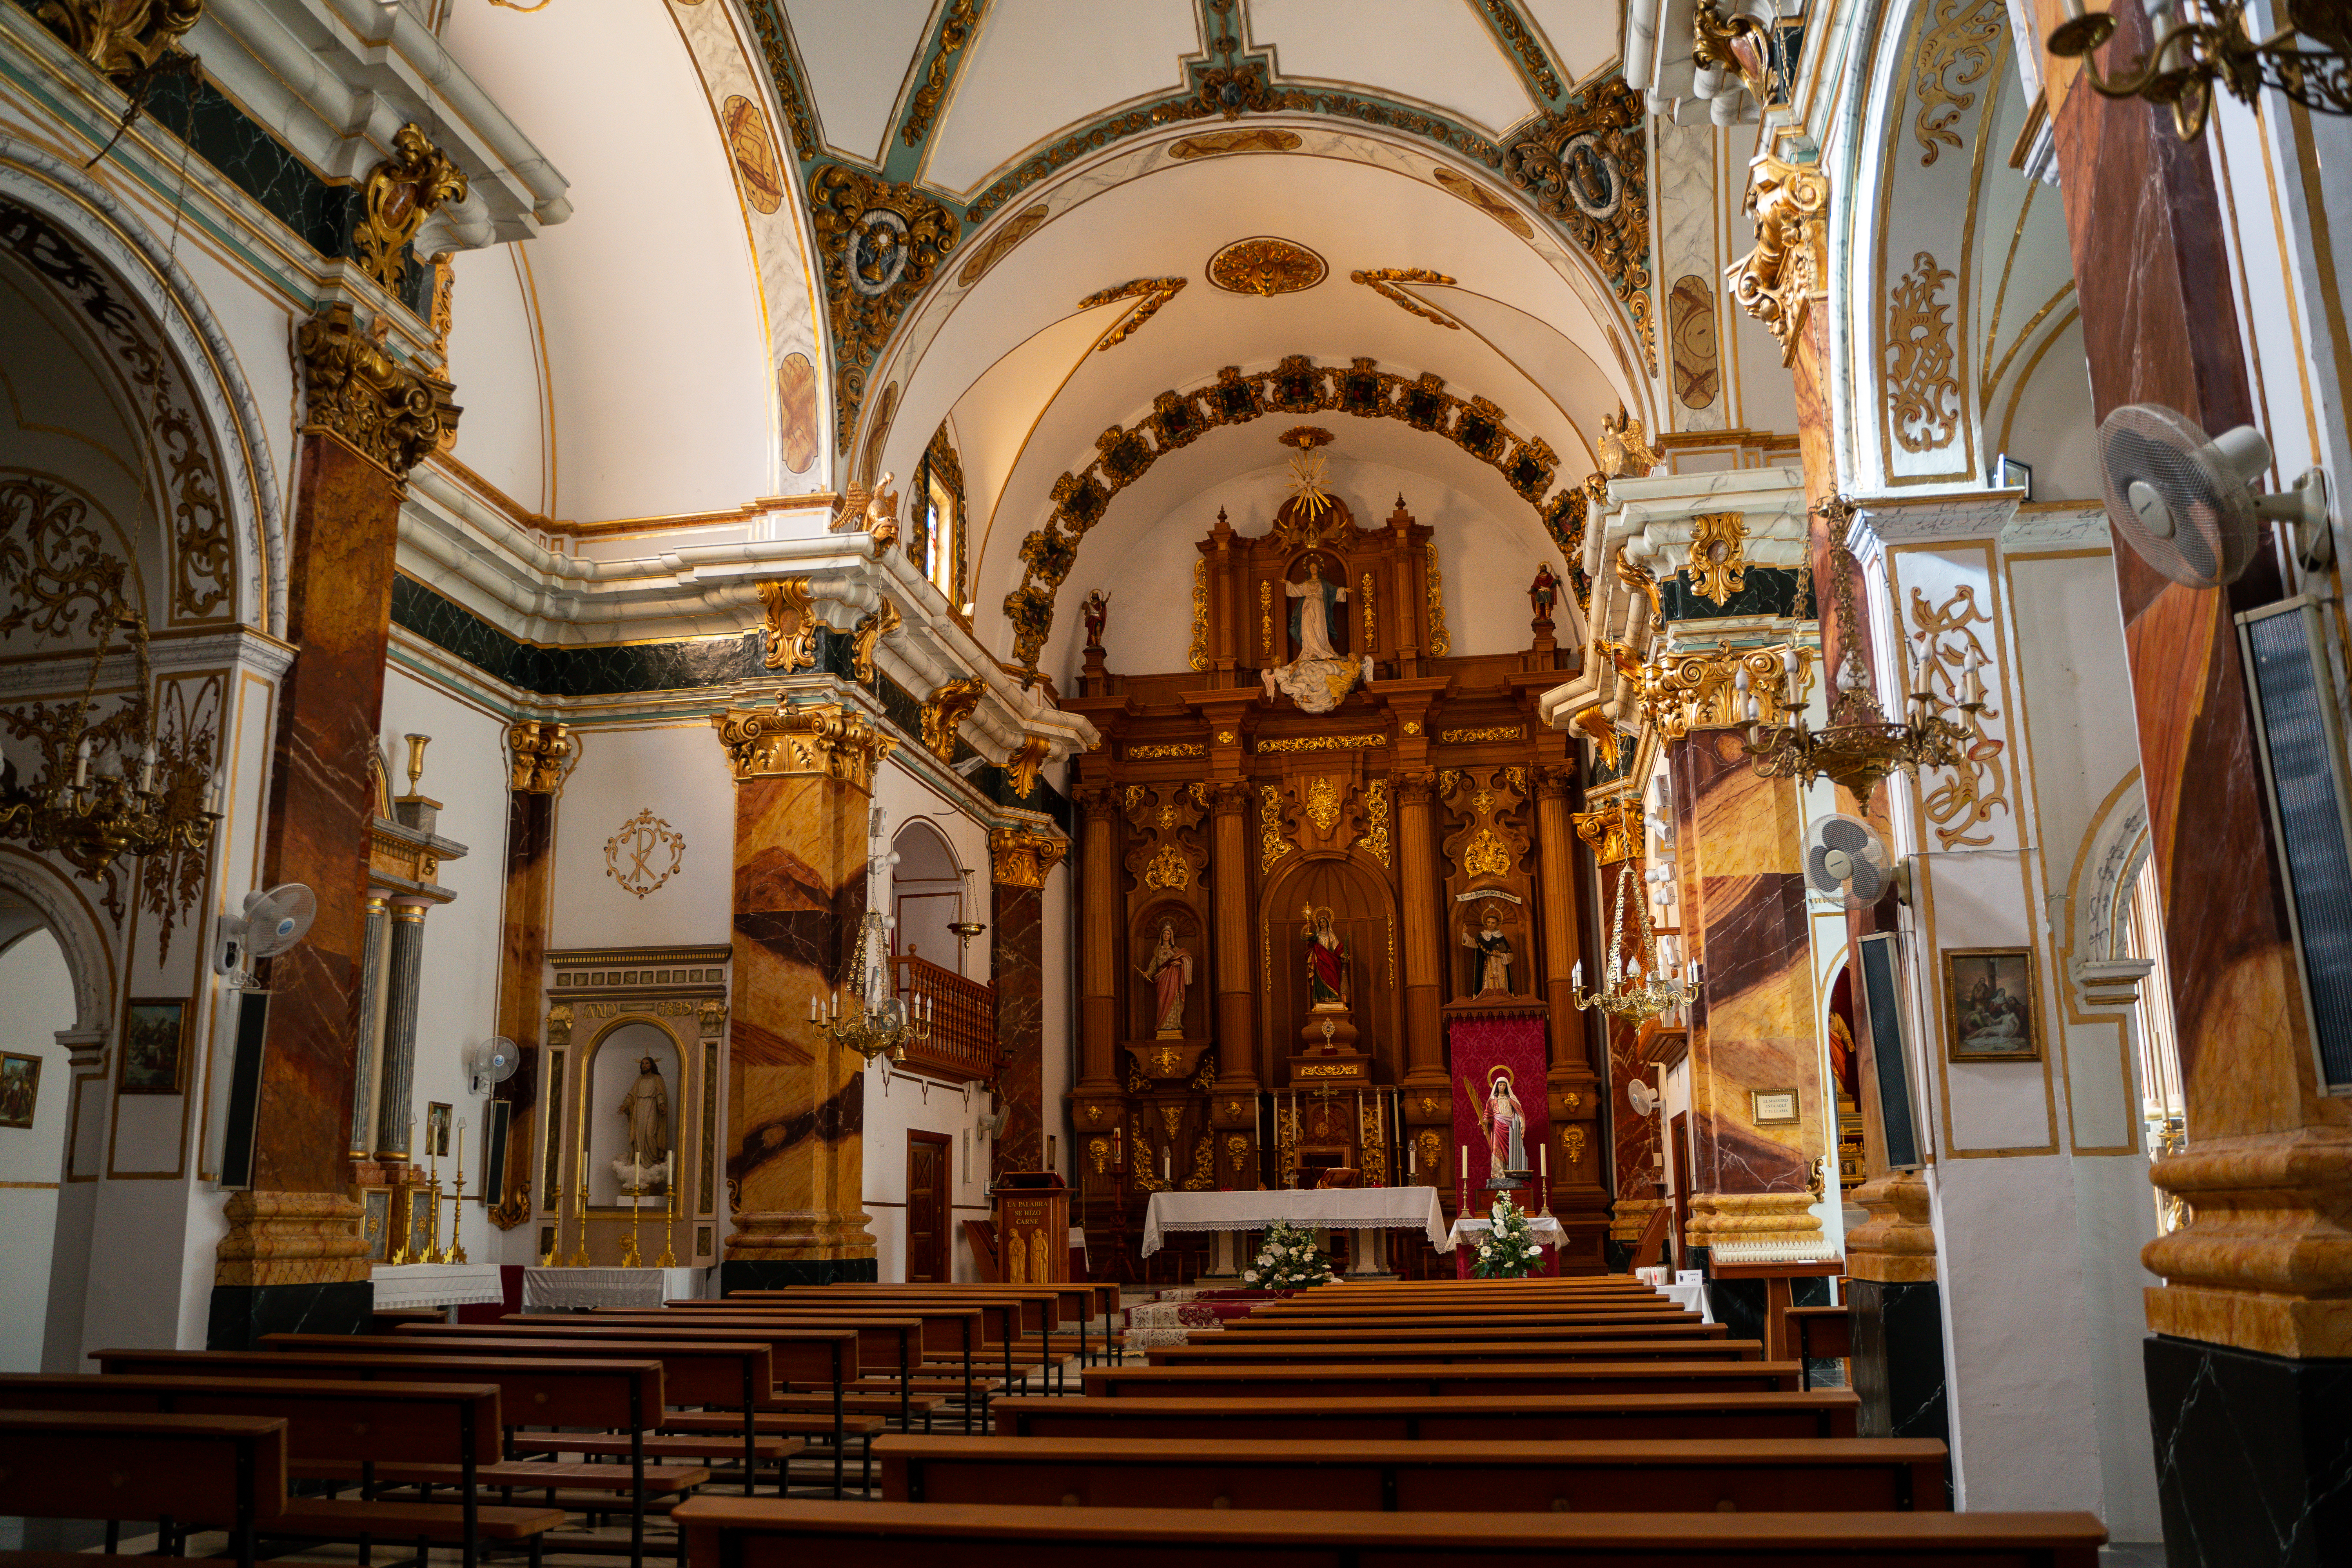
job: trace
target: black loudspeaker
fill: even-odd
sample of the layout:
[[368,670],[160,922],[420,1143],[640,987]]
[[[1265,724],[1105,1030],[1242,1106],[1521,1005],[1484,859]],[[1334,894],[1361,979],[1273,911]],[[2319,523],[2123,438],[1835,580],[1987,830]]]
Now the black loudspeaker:
[[250,1186],[258,1096],[268,1010],[268,993],[250,989],[238,991],[234,1051],[219,1183],[223,1189],[243,1189]]
[[1860,942],[1862,996],[1866,1012],[1870,1056],[1875,1072],[1888,1164],[1891,1169],[1918,1168],[1924,1162],[1909,1079],[1909,1063],[1904,1042],[1899,977],[1901,962],[1900,933],[1891,932],[1864,936]]
[[505,1100],[492,1100],[486,1103],[482,1134],[480,1169],[483,1173],[479,1197],[486,1205],[494,1206],[504,1201],[508,1173],[507,1169],[512,1103]]

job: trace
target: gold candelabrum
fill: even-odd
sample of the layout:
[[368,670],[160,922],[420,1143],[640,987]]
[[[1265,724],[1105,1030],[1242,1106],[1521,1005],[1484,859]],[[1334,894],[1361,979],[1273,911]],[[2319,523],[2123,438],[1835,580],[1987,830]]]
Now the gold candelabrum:
[[587,1231],[586,1179],[583,1158],[583,1167],[574,1191],[574,1205],[577,1226],[574,1253],[563,1266],[574,1268],[592,1267],[587,1247]]
[[551,1206],[555,1217],[548,1235],[548,1250],[541,1256],[540,1266],[543,1268],[561,1267],[560,1232],[562,1209],[562,1205],[563,1194],[559,1184],[551,1193]]
[[[2260,40],[2250,33],[2243,0],[2207,0],[2198,7],[2204,20],[2181,21],[2178,0],[2151,0],[2145,9],[2156,43],[2119,76],[2106,76],[2093,58],[2116,33],[2116,19],[2107,11],[2087,9],[2083,0],[2064,0],[2068,17],[2048,34],[2047,46],[2052,55],[2082,59],[2084,77],[2096,92],[2113,99],[2137,98],[2170,110],[2177,135],[2185,142],[2199,138],[2210,112],[2215,84],[2251,107],[2266,86],[2309,110],[2338,115],[2352,114],[2352,0],[2281,0],[2273,12],[2283,26]],[[2294,47],[2298,35],[2324,46],[2316,50]]]
[[453,1181],[453,1194],[447,1200],[452,1206],[450,1243],[445,1250],[443,1261],[453,1264],[465,1264],[469,1260],[462,1245],[462,1199],[465,1184],[463,1174],[463,1146],[466,1124],[461,1119],[457,1125],[457,1167]]
[[1686,1006],[1690,995],[1684,986],[1665,974],[1646,901],[1636,895],[1633,900],[1640,922],[1640,947],[1630,959],[1625,955],[1626,906],[1636,858],[1621,860],[1602,987],[1590,992],[1582,986],[1583,964],[1580,958],[1572,970],[1572,1000],[1580,1010],[1595,1008],[1634,1024]]
[[677,1175],[675,1159],[673,1155],[671,1178],[667,1184],[665,1206],[664,1251],[654,1266],[666,1268],[677,1267],[674,1247],[677,1214]]
[[[1905,654],[1907,689],[1901,720],[1890,719],[1880,705],[1861,653],[1853,599],[1852,554],[1839,542],[1832,546],[1836,576],[1835,610],[1843,645],[1828,725],[1815,731],[1804,720],[1799,653],[1793,646],[1782,648],[1782,683],[1777,723],[1762,723],[1762,707],[1744,667],[1734,679],[1748,725],[1745,752],[1760,776],[1809,782],[1826,776],[1865,804],[1882,781],[1898,770],[1916,774],[1921,767],[1957,767],[1970,731],[1937,711],[1946,704],[1928,688],[1927,670]],[[1972,657],[1967,669],[1967,697],[1954,707],[1972,716],[1984,709],[1980,667]],[[1832,500],[1822,509],[1834,518],[1852,512],[1850,504]]]
[[809,1022],[822,1038],[855,1050],[869,1061],[878,1057],[902,1063],[908,1044],[928,1040],[932,1035],[933,1000],[918,993],[903,999],[882,994],[887,965],[878,959],[883,917],[870,908],[860,923],[860,957],[851,1014],[843,1016],[840,992],[835,991],[828,1005],[811,997]]
[[[103,877],[116,860],[185,850],[203,854],[209,847],[220,815],[216,810],[224,782],[194,759],[164,760],[156,740],[148,631],[143,615],[122,605],[118,595],[90,620],[99,636],[83,691],[43,784],[33,788],[0,783],[0,837],[20,838],[35,852],[56,851],[92,880]],[[138,739],[134,779],[131,740],[110,733],[110,723],[93,728],[88,721],[100,669],[117,631],[127,631],[137,666],[137,684],[130,710]],[[92,778],[92,759],[103,747],[116,765],[113,772]],[[62,773],[62,757],[69,752],[74,760],[69,783]]]

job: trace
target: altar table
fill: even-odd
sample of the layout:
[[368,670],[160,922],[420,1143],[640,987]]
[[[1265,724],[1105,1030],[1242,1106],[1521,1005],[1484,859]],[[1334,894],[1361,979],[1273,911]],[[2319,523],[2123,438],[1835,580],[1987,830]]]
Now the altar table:
[[605,1308],[658,1310],[669,1300],[702,1296],[705,1270],[697,1268],[534,1267],[523,1270],[522,1302],[524,1311],[585,1310]]
[[1155,1192],[1150,1200],[1140,1253],[1147,1257],[1160,1249],[1164,1233],[1177,1231],[1237,1232],[1265,1229],[1277,1220],[1317,1230],[1421,1229],[1434,1247],[1445,1245],[1446,1226],[1437,1188],[1426,1186],[1246,1191]]
[[500,1269],[498,1264],[419,1264],[404,1265],[375,1264],[371,1272],[373,1310],[381,1311],[437,1308],[457,1305],[498,1302],[503,1300]]

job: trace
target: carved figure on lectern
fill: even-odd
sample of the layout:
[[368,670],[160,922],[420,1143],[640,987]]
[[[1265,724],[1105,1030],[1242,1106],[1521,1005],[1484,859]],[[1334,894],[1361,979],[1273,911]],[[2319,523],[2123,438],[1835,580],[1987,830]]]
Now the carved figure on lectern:
[[1173,921],[1162,919],[1157,947],[1139,973],[1154,983],[1157,992],[1156,1037],[1164,1039],[1182,1039],[1186,994],[1192,979],[1192,955],[1176,942]]
[[1313,1005],[1318,1010],[1342,1010],[1348,1006],[1348,954],[1344,938],[1334,929],[1330,908],[1301,908],[1306,921],[1301,933],[1307,946],[1307,976]]

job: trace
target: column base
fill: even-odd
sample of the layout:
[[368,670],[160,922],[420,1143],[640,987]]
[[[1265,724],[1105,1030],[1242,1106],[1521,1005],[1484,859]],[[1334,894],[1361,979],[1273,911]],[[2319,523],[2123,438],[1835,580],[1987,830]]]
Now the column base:
[[867,1230],[868,1217],[862,1210],[847,1214],[832,1211],[736,1211],[733,1229],[724,1239],[723,1249],[727,1261],[759,1260],[809,1262],[863,1260],[871,1270],[877,1256],[876,1240]]
[[2168,1563],[2181,1568],[2252,1562],[2315,1568],[2352,1559],[2352,1360],[2301,1361],[2192,1341],[2151,1335],[2143,1345]]
[[1847,1288],[1853,1339],[1852,1363],[1854,1390],[1860,1401],[1858,1435],[1872,1437],[1924,1438],[1948,1442],[1948,1420],[1938,1285],[1933,1280],[1894,1283],[1850,1278]]
[[262,1348],[259,1342],[267,1334],[283,1332],[362,1334],[370,1327],[373,1296],[373,1283],[363,1279],[356,1281],[263,1285],[215,1285],[211,1296],[206,1348],[213,1351],[248,1351]]
[[773,1289],[800,1286],[876,1282],[879,1275],[877,1261],[871,1257],[860,1258],[727,1258],[720,1266],[720,1292],[723,1297],[740,1290]]

